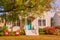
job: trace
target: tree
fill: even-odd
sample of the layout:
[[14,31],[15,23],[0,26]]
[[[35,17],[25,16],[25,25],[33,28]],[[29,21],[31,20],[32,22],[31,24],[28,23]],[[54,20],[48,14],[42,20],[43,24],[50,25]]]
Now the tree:
[[[36,11],[39,11],[39,13],[37,13],[38,15],[42,13],[41,12],[48,10],[50,10],[51,7],[50,2],[51,4],[51,0],[36,0],[38,1],[34,0],[0,0],[0,5],[4,6],[4,11],[10,12],[11,11],[15,12],[13,11],[15,11],[19,13],[24,16],[27,15],[29,15],[29,12],[32,12],[33,15],[33,13],[36,14]],[[23,13],[20,12],[24,11],[23,12]]]
[[[50,6],[51,0],[0,0],[0,6],[3,6],[4,7],[4,11],[0,11],[1,12],[7,12],[9,13],[5,15],[7,15],[7,18],[5,18],[9,21],[16,22],[18,19],[19,21],[19,16],[26,17],[30,15],[30,14],[35,15],[41,16],[39,15],[43,14],[44,11],[47,11],[51,9],[51,4]],[[8,14],[9,14],[9,15],[8,16]]]
[[36,15],[34,14],[39,15],[44,11],[50,10],[51,7],[50,2],[51,4],[51,0],[36,0],[38,1],[34,0],[16,0],[16,7],[18,4],[18,7],[19,5],[18,10],[23,11],[23,13],[19,13],[24,16],[24,15],[28,16],[29,15],[29,11],[30,13]]

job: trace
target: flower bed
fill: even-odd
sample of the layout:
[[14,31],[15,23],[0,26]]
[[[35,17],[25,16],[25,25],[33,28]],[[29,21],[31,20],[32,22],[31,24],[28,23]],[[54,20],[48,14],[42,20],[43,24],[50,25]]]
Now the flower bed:
[[47,35],[48,34],[57,34],[57,29],[56,28],[52,26],[53,27],[48,27],[44,28],[44,29]]

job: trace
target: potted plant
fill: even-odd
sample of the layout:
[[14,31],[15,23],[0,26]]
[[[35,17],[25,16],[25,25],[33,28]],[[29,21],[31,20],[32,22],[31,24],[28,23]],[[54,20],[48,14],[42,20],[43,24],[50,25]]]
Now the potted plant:
[[4,30],[4,36],[9,36],[9,31],[8,30]]
[[15,36],[20,36],[20,30],[18,30],[15,32]]

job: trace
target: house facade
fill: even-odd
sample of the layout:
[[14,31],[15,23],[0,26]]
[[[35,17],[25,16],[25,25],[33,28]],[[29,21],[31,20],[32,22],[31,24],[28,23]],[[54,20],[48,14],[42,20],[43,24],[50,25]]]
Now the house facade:
[[[26,35],[39,35],[38,30],[40,28],[44,28],[48,26],[51,26],[51,19],[50,14],[51,12],[49,10],[48,12],[44,12],[42,16],[40,17],[36,16],[32,16],[34,17],[34,20],[30,22],[30,23],[29,25],[27,19],[25,19],[25,23],[26,22],[24,26],[25,31]],[[17,25],[13,27],[12,26],[12,24],[11,23],[7,23],[6,26],[8,26],[8,30],[11,31],[11,28],[14,29],[12,31],[15,31],[20,30],[20,26],[17,26]],[[0,25],[2,25],[1,22]],[[21,22],[21,21],[20,20],[20,22]],[[4,26],[4,23],[3,24]],[[21,26],[21,23],[20,24]]]
[[53,26],[60,26],[60,10],[56,12],[53,18]]
[[32,25],[37,26],[39,28],[44,28],[48,26],[51,26],[51,21],[50,12],[49,11],[47,12],[43,12],[45,13],[41,16],[43,17],[37,17],[32,23]]
[[32,29],[28,29],[28,27],[24,26],[26,27],[25,32],[26,30],[26,35],[39,35],[38,30],[40,28],[44,28],[48,26],[51,26],[51,20],[50,13],[52,12],[49,11],[47,12],[43,12],[45,13],[41,16],[43,17],[37,17],[31,22],[32,26],[31,28],[33,28],[33,31]]

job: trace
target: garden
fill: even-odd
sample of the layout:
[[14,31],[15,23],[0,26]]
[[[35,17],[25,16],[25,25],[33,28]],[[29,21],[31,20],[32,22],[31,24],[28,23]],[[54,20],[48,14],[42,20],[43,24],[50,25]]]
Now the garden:
[[[23,29],[18,30],[14,31],[9,31],[7,26],[2,26],[4,27],[0,27],[0,36],[18,36],[25,35],[25,30]],[[38,33],[39,31],[39,35],[60,35],[60,31],[59,30],[60,28],[58,27],[53,26],[51,27],[48,26],[44,28],[42,29],[43,28],[39,28]]]
[[[48,27],[48,26],[42,29],[43,28],[39,28],[39,31],[38,29],[39,33],[39,36],[35,35],[37,36],[27,36],[25,35],[25,31],[23,30],[18,30],[14,32],[11,31],[11,32],[8,31],[7,26],[3,26],[2,29],[0,26],[0,40],[60,40],[60,35],[57,29],[60,29],[56,27]],[[53,37],[54,37],[54,38],[53,39]]]

